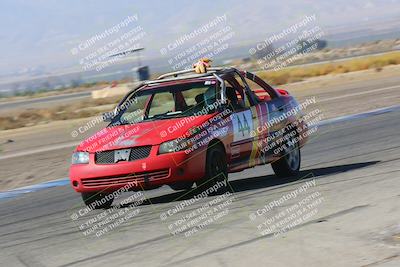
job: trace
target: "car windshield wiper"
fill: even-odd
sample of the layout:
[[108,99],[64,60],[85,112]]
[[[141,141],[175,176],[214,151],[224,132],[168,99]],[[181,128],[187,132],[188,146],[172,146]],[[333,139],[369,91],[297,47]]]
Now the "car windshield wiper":
[[143,119],[147,121],[149,120],[166,119],[175,118],[184,116],[184,114],[180,111],[178,112],[171,112],[159,114],[157,114],[151,117],[150,117]]
[[123,122],[119,121],[121,122],[111,123],[111,126],[117,126],[126,125],[130,125],[140,123],[144,121],[142,120],[140,121],[135,121],[131,122],[127,121]]

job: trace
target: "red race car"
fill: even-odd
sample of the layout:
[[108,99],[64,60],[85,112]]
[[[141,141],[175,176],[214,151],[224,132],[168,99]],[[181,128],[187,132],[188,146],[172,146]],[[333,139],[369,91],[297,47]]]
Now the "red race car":
[[254,74],[232,68],[209,68],[206,73],[197,74],[192,69],[162,75],[156,80],[145,82],[127,94],[113,111],[103,115],[110,124],[105,128],[81,143],[73,153],[70,174],[71,185],[76,191],[81,193],[85,204],[93,208],[106,208],[111,206],[113,200],[112,193],[121,189],[134,190],[146,190],[168,185],[175,190],[188,190],[196,183],[196,187],[221,185],[226,186],[228,174],[256,166],[271,163],[275,174],[282,177],[296,175],[299,171],[301,158],[300,149],[307,141],[307,125],[304,121],[300,105],[286,90],[275,89]]

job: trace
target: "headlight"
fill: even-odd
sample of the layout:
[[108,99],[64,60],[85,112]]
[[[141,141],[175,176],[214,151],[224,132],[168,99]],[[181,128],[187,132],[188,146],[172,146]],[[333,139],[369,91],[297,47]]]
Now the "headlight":
[[192,147],[192,143],[190,142],[186,139],[176,139],[174,140],[165,142],[160,145],[159,150],[159,154],[169,153],[176,152],[188,149],[188,148]]
[[89,163],[89,153],[87,152],[74,152],[72,156],[72,164],[85,164]]

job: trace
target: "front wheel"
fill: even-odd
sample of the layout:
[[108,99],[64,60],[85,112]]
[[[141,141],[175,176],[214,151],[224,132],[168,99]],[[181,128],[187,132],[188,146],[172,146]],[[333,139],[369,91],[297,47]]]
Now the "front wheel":
[[278,177],[289,177],[298,175],[300,170],[301,158],[300,148],[298,142],[293,138],[285,142],[284,156],[279,159],[271,164],[272,167],[275,173]]
[[186,190],[190,190],[192,187],[194,183],[195,182],[189,181],[181,181],[183,182],[179,182],[172,184],[168,185],[174,190],[177,191]]
[[83,192],[85,193],[81,193],[82,197],[83,200],[86,205],[92,209],[105,209],[110,208],[114,199],[113,194],[110,194],[98,192]]
[[213,191],[211,194],[225,192],[227,189],[227,183],[228,171],[225,151],[221,145],[214,145],[207,150],[206,163],[205,177],[197,182],[196,183],[197,187],[203,190],[209,190],[211,187]]

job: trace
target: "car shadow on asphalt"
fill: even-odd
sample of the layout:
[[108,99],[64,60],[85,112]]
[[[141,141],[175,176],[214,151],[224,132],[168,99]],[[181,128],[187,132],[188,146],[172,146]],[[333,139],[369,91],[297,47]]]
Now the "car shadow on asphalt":
[[[290,185],[295,182],[300,182],[301,180],[318,179],[322,179],[330,175],[341,173],[343,173],[354,170],[371,166],[381,162],[379,161],[370,161],[368,162],[357,163],[318,168],[308,169],[300,171],[299,175],[292,177],[284,178],[280,178],[274,175],[269,175],[245,178],[229,181],[229,191],[234,193],[262,189],[267,189],[270,187]],[[185,200],[190,199],[199,194],[201,194],[201,191],[193,187],[190,191],[181,191],[154,197],[145,200],[141,205],[151,205]],[[122,205],[121,207],[127,207],[134,203],[127,203],[126,205]]]

